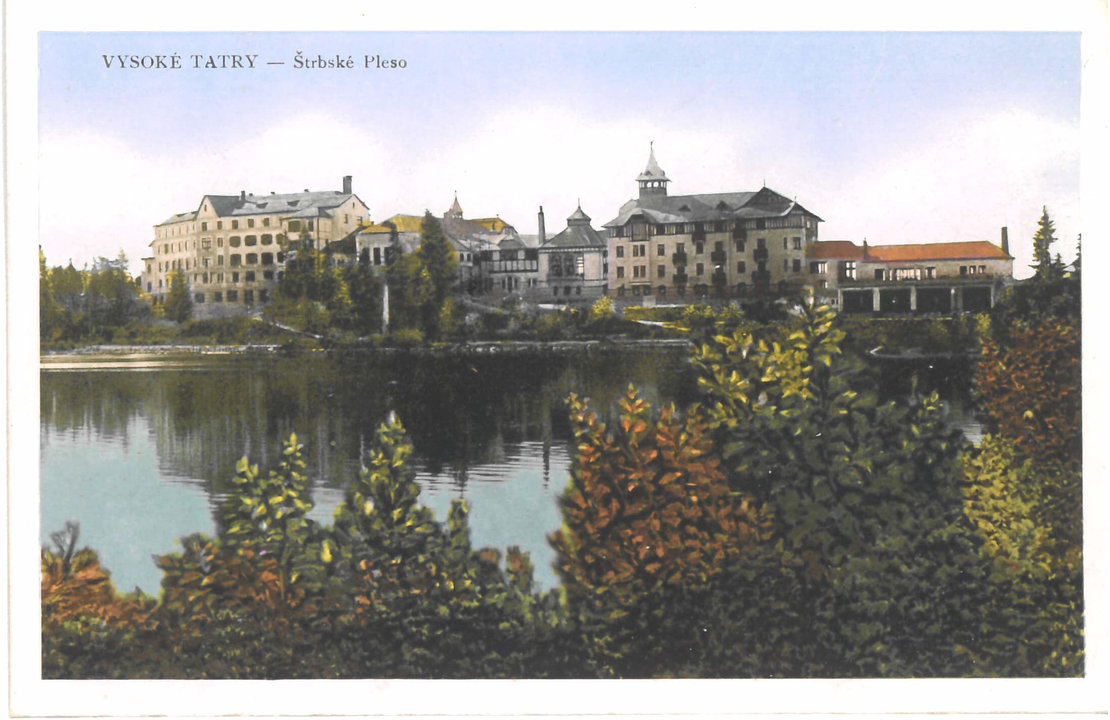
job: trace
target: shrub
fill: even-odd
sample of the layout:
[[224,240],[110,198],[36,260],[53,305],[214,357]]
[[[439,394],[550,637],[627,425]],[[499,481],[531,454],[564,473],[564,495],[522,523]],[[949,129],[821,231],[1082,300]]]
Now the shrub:
[[1078,470],[1082,457],[1080,335],[1076,326],[1050,321],[1027,328],[1013,331],[1005,344],[989,340],[984,342],[976,370],[976,389],[982,416],[989,430],[1012,440],[1022,456],[1063,463]]
[[608,319],[615,316],[612,300],[607,296],[601,297],[592,305],[588,314],[588,322],[596,322]]
[[918,398],[911,408],[878,403],[873,395],[858,393],[847,385],[853,363],[839,349],[844,338],[829,310],[806,303],[797,330],[767,329],[758,336],[741,328],[703,345],[696,353],[707,414],[725,458],[734,490],[753,494],[771,516],[778,561],[738,572],[738,590],[750,598],[739,621],[749,623],[751,644],[768,659],[763,672],[810,676],[868,676],[957,675],[970,671],[971,663],[956,647],[972,647],[982,640],[979,620],[990,593],[987,565],[979,559],[976,537],[962,513],[962,499],[955,463],[961,444],[958,432],[946,425],[937,396]]
[[386,337],[387,344],[393,347],[407,349],[411,349],[423,346],[425,338],[423,332],[416,328],[404,328],[397,330],[391,331]]
[[762,539],[766,524],[745,497],[731,495],[703,419],[693,412],[681,418],[672,407],[664,408],[654,421],[649,406],[631,386],[619,405],[621,417],[612,431],[573,394],[569,401],[577,451],[568,488],[561,501],[565,525],[550,539],[558,554],[557,568],[590,654],[590,661],[602,676],[652,676],[675,671],[676,657],[688,656],[698,645],[707,610],[698,606],[696,589],[704,587]]

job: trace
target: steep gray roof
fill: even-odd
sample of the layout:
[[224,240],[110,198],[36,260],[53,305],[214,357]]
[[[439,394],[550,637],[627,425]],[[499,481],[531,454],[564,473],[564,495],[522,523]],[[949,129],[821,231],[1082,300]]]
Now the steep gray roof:
[[653,223],[693,222],[738,219],[781,217],[797,211],[821,219],[795,202],[767,188],[757,191],[680,195],[676,196],[654,195],[629,200],[621,208],[618,216],[603,225],[607,227],[622,226],[635,215],[640,214]]
[[652,144],[650,151],[649,159],[644,171],[637,177],[637,181],[652,180],[669,180],[659,165],[655,158]]
[[197,211],[190,211],[175,214],[158,224],[157,226],[173,224],[184,221],[196,219]]
[[569,226],[561,232],[547,240],[539,249],[558,248],[604,248],[608,245],[605,236],[587,224],[575,224]]
[[568,224],[590,223],[591,219],[582,209],[580,205],[579,205],[572,215],[567,218]]
[[223,195],[205,195],[204,197],[212,206],[217,215],[221,217],[235,217],[265,214],[280,214],[302,217],[317,217],[320,211],[335,208],[340,206],[356,195],[339,191],[316,191],[313,192],[288,193],[264,195],[229,196]]

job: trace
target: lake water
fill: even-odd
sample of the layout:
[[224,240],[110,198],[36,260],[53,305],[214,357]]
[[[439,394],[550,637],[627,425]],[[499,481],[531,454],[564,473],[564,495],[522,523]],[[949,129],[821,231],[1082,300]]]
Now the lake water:
[[557,502],[569,479],[569,436],[565,399],[571,391],[591,398],[599,410],[611,408],[631,381],[653,403],[674,401],[682,405],[694,399],[695,385],[683,348],[473,357],[312,354],[294,357],[216,357],[138,369],[44,369],[41,373],[41,537],[49,547],[49,534],[71,519],[81,523],[80,543],[97,550],[120,590],[139,588],[156,595],[161,577],[150,556],[175,551],[177,539],[192,532],[216,533],[216,513],[237,459],[245,455],[265,469],[276,460],[281,440],[294,431],[303,445],[315,506],[310,517],[329,524],[347,485],[355,478],[377,428],[390,411],[397,411],[415,447],[413,469],[422,488],[421,500],[443,521],[453,498],[469,501],[473,545],[504,549],[515,544],[532,555],[539,586],[554,587],[553,553],[545,538],[561,525]]
[[[179,365],[158,363],[139,369],[44,369],[41,373],[41,541],[49,547],[49,534],[71,519],[81,523],[80,543],[97,550],[121,592],[137,587],[156,595],[161,578],[151,556],[175,551],[177,538],[195,532],[216,533],[215,515],[237,459],[245,455],[265,469],[275,462],[282,438],[295,431],[304,447],[317,521],[328,524],[377,428],[390,411],[397,411],[415,447],[413,467],[422,489],[421,499],[442,521],[453,498],[469,501],[473,545],[503,549],[515,544],[531,554],[541,588],[557,584],[547,537],[561,525],[557,502],[569,479],[569,427],[564,400],[571,391],[591,398],[600,411],[611,409],[631,381],[652,404],[672,401],[681,407],[696,398],[695,380],[683,349],[653,349],[500,356],[450,357],[357,354],[328,356],[319,353],[293,357],[204,357]],[[901,364],[883,367],[882,383],[897,395],[911,370],[958,398],[965,391],[946,374],[930,379],[930,369]],[[955,401],[955,420],[972,440],[977,439],[977,425]]]

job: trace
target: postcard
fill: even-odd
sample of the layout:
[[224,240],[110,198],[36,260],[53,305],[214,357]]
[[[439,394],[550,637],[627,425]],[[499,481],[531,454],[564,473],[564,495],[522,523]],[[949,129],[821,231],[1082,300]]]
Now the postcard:
[[55,13],[8,10],[8,230],[10,703],[13,715],[689,715],[753,713],[1104,713],[1105,490],[1101,483],[1097,310],[1090,281],[1102,266],[1106,55],[1106,9],[1069,7],[1051,21],[969,13],[957,27],[880,26],[819,11],[801,27],[744,23],[739,7],[631,24],[602,10],[586,29],[465,15],[368,17],[350,6],[261,14],[229,7],[209,26],[181,8],[121,20],[59,3]]

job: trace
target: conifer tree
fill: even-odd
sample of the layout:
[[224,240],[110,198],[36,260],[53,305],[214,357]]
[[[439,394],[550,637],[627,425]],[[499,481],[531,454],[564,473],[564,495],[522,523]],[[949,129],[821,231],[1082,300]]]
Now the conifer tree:
[[1035,271],[1034,277],[1039,280],[1049,281],[1058,279],[1063,276],[1063,265],[1058,254],[1054,259],[1050,247],[1056,240],[1054,233],[1054,225],[1047,212],[1047,208],[1043,207],[1037,230],[1033,239],[1034,244],[1033,263],[1032,267]]
[[179,323],[185,322],[192,316],[193,304],[186,278],[180,270],[174,270],[170,276],[170,288],[166,298],[164,309],[165,317]]

